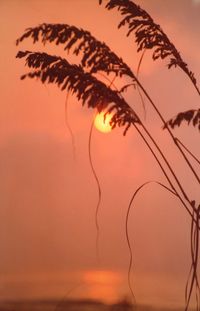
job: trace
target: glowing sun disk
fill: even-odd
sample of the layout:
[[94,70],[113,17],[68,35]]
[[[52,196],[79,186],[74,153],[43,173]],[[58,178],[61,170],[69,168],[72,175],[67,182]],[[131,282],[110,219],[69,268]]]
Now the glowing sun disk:
[[97,130],[101,131],[99,132],[107,133],[111,131],[112,129],[111,124],[110,126],[111,117],[112,119],[112,114],[107,114],[105,119],[105,112],[100,112],[102,113],[98,113],[95,118],[94,124]]

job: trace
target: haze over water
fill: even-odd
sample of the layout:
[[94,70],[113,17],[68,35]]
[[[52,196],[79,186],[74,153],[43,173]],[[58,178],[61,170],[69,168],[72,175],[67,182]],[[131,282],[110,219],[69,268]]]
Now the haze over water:
[[[21,274],[14,279],[13,277],[3,279],[3,285],[1,289],[1,300],[6,301],[41,300],[58,300],[83,299],[89,299],[101,301],[105,303],[115,303],[121,299],[127,299],[131,301],[132,297],[129,289],[127,285],[127,280],[126,271],[117,271],[119,272],[99,270],[75,271],[71,270],[64,273],[44,273],[24,276]],[[185,287],[180,288],[180,284],[173,279],[170,279],[165,276],[159,276],[157,279],[135,274],[134,276],[135,286],[133,284],[134,294],[138,297],[142,297],[142,299],[137,301],[139,305],[143,304],[156,306],[157,307],[161,306],[173,308],[174,307],[181,307],[183,299],[182,294]],[[170,282],[171,287],[167,286]]]

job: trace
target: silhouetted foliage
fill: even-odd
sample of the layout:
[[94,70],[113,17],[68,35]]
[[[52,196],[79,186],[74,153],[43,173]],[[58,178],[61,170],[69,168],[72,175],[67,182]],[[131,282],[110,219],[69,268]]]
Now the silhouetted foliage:
[[[172,67],[178,67],[182,69],[187,75],[190,78],[198,93],[200,96],[200,91],[197,85],[197,81],[195,77],[193,72],[189,69],[187,64],[182,58],[180,54],[174,45],[169,39],[160,26],[161,25],[156,24],[150,15],[143,9],[140,6],[129,0],[105,0],[107,9],[111,10],[115,8],[120,12],[123,17],[122,21],[118,24],[118,28],[121,28],[123,25],[128,27],[127,37],[128,36],[133,33],[135,36],[135,41],[138,47],[137,50],[138,52],[146,49],[149,50],[153,50],[152,56],[153,60],[169,58],[168,66],[169,70]],[[182,118],[186,120],[188,119],[188,111],[180,113]],[[176,125],[171,119],[166,125],[168,125],[174,128],[173,124]],[[180,114],[179,113],[175,119],[180,120]],[[101,4],[105,1],[101,0],[98,2]],[[196,118],[194,122],[196,126]],[[177,123],[178,126],[182,123]]]
[[[38,79],[43,83],[54,83],[62,90],[72,92],[82,104],[99,111],[113,112],[111,123],[112,127],[119,126],[125,126],[124,135],[131,126],[133,126],[153,156],[160,168],[168,184],[167,186],[158,181],[155,182],[177,197],[179,201],[186,210],[191,220],[190,242],[191,246],[191,267],[186,285],[185,298],[185,311],[188,310],[192,294],[196,289],[197,305],[200,300],[200,291],[197,271],[199,254],[199,231],[200,205],[188,193],[177,174],[156,140],[133,109],[124,98],[122,93],[132,86],[144,95],[160,119],[179,152],[197,181],[200,185],[200,178],[188,157],[188,152],[199,164],[200,162],[181,141],[174,136],[172,129],[185,121],[200,130],[200,109],[194,109],[183,112],[166,122],[156,105],[138,78],[138,74],[134,74],[131,68],[104,43],[99,41],[87,31],[67,24],[48,24],[44,23],[36,27],[28,28],[22,36],[16,41],[16,45],[28,38],[32,38],[34,43],[41,41],[45,46],[46,42],[62,46],[67,50],[78,56],[80,61],[79,65],[71,64],[64,58],[45,53],[26,51],[19,51],[16,57],[25,59],[25,64],[33,70],[21,76],[22,80],[28,77]],[[176,48],[159,25],[155,23],[149,14],[139,6],[130,0],[99,0],[100,5],[105,2],[107,10],[117,9],[123,17],[117,28],[128,26],[127,36],[134,34],[138,52],[152,49],[152,60],[163,59],[168,59],[168,68],[179,67],[189,78],[199,95],[200,93],[193,73],[184,61]],[[127,211],[126,224],[126,234],[130,255],[128,278],[131,291],[130,273],[132,266],[132,252],[128,234],[128,219],[131,205],[137,193],[153,181],[147,181],[137,188],[132,197]],[[113,83],[114,79],[125,77],[130,80],[118,90]],[[101,194],[99,182],[91,162],[91,154],[89,153],[90,161],[99,189],[99,198]],[[100,74],[109,81],[108,85],[99,78]],[[111,74],[114,78],[110,79]],[[96,216],[98,211],[97,207]]]
[[[183,112],[179,113],[177,116],[169,120],[166,124],[172,128],[176,127],[177,125],[178,127],[183,123],[181,122],[186,121],[189,125],[191,122],[193,126],[198,128],[200,131],[200,109],[196,110],[190,110]],[[166,126],[163,127],[166,128]]]
[[[127,37],[133,32],[135,36],[135,41],[138,47],[137,50],[138,52],[148,48],[153,50],[152,58],[155,60],[160,58],[163,59],[169,57],[170,59],[168,66],[169,69],[174,66],[175,67],[180,67],[190,78],[196,86],[196,80],[193,72],[189,70],[188,65],[184,62],[179,53],[174,45],[163,31],[160,25],[156,24],[149,14],[143,9],[140,6],[129,0],[104,0],[107,2],[106,7],[109,10],[116,8],[124,17],[118,25],[118,29],[124,26],[128,27]],[[100,1],[100,5],[103,1]]]
[[44,83],[54,83],[61,87],[61,90],[69,90],[77,96],[78,100],[82,100],[83,105],[87,102],[88,107],[95,108],[100,112],[107,109],[107,112],[113,112],[113,116],[111,120],[111,125],[114,129],[115,125],[122,126],[126,126],[124,133],[125,135],[130,125],[136,123],[141,123],[131,107],[126,103],[124,99],[120,97],[119,92],[113,90],[97,79],[89,73],[85,72],[81,66],[73,65],[69,64],[67,60],[60,57],[49,55],[45,53],[39,53],[27,51],[23,52],[19,51],[16,57],[19,58],[26,58],[26,65],[30,68],[38,69],[21,76],[22,81],[25,77],[34,78],[39,78]]
[[44,45],[48,42],[55,42],[56,45],[63,44],[64,46],[64,50],[73,50],[73,52],[76,56],[81,55],[81,63],[82,67],[86,67],[90,73],[95,73],[99,71],[103,71],[108,74],[114,72],[118,77],[118,74],[121,78],[124,74],[134,79],[134,75],[128,65],[123,62],[122,58],[120,58],[113,52],[110,49],[105,43],[99,41],[94,37],[87,31],[78,28],[74,26],[70,26],[66,24],[47,24],[43,23],[37,27],[32,28],[28,28],[27,30],[16,42],[17,45],[25,39],[29,38],[29,37],[33,39],[33,43],[35,43],[41,39],[41,41]]

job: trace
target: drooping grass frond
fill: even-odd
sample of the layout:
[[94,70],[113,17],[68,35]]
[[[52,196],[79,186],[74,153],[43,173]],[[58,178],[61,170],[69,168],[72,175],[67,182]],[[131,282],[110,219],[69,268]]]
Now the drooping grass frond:
[[37,27],[29,28],[24,33],[20,38],[15,41],[17,45],[25,39],[29,38],[33,38],[33,43],[35,43],[41,39],[41,41],[44,45],[48,42],[52,42],[57,45],[61,44],[64,45],[64,50],[71,50],[76,55],[82,55],[81,62],[82,67],[86,67],[90,73],[95,73],[99,71],[103,71],[108,74],[114,72],[117,76],[121,76],[126,75],[134,79],[134,76],[131,70],[126,63],[113,52],[110,49],[106,44],[102,42],[97,40],[90,32],[77,27],[64,24],[49,24],[43,23]]
[[[138,46],[138,51],[149,49],[153,49],[153,59],[163,58],[170,57],[170,61],[168,65],[169,69],[173,66],[178,66],[188,75],[192,82],[199,95],[200,95],[200,91],[197,86],[196,80],[192,72],[188,68],[187,64],[183,61],[179,53],[176,49],[174,45],[172,44],[159,25],[155,24],[153,20],[147,12],[142,9],[137,5],[133,2],[129,0],[104,0],[107,1],[106,9],[110,10],[116,7],[124,17],[125,16],[118,26],[119,28],[124,25],[128,24],[129,32],[128,30],[128,35],[134,31],[136,37],[136,41]],[[137,78],[136,75],[134,78],[138,86],[142,91],[147,98],[154,109],[165,126],[167,123],[163,116],[146,90]],[[194,168],[178,144],[176,145],[199,184],[200,184],[200,178],[196,172]],[[170,128],[167,125],[166,129],[175,143],[175,138]],[[104,1],[100,1],[100,5],[101,3]]]
[[168,121],[164,127],[165,130],[166,126],[170,126],[172,129],[176,127],[177,125],[178,127],[183,123],[181,122],[186,121],[189,125],[191,122],[193,126],[198,128],[200,131],[200,109],[194,109],[179,113],[173,118]]
[[152,180],[153,181],[149,181],[145,182],[136,189],[133,194],[129,203],[128,208],[126,213],[125,228],[126,238],[127,244],[129,251],[129,256],[128,275],[128,283],[130,291],[133,297],[134,301],[136,301],[133,291],[131,283],[131,272],[133,265],[133,254],[130,240],[129,233],[128,225],[130,214],[131,208],[134,200],[137,195],[143,188],[152,183],[155,183],[174,195],[175,196],[177,196],[177,194],[171,189],[162,183],[161,182]]
[[[141,51],[145,49],[153,49],[153,54],[152,56],[153,60],[159,59],[159,58],[163,59],[167,57],[170,58],[168,65],[169,70],[172,66],[179,67],[187,74],[198,91],[200,95],[200,93],[197,87],[197,82],[192,71],[190,71],[187,64],[183,60],[180,54],[159,25],[155,23],[151,16],[143,9],[140,6],[129,0],[107,0],[106,8],[109,10],[116,8],[121,14],[123,18],[118,25],[118,29],[124,26],[128,27],[127,37],[128,36],[133,33],[135,34],[135,41],[137,45],[137,51]],[[101,3],[104,1],[100,1],[100,5]]]
[[92,142],[92,136],[94,127],[94,123],[95,119],[96,118],[94,117],[92,122],[89,134],[88,145],[88,149],[89,161],[92,172],[93,175],[97,186],[98,192],[98,198],[96,206],[95,217],[96,235],[95,246],[96,244],[96,252],[98,262],[100,258],[99,249],[99,240],[100,234],[99,217],[99,213],[102,197],[102,192],[99,178],[96,171],[93,161],[92,154],[92,150],[91,146]]
[[26,58],[26,65],[30,68],[36,69],[35,70],[21,76],[22,81],[27,77],[40,79],[42,83],[54,83],[63,90],[71,91],[80,101],[81,99],[83,105],[87,104],[89,108],[95,108],[100,112],[104,110],[108,112],[113,112],[113,116],[110,122],[112,128],[119,126],[125,126],[124,135],[125,135],[130,126],[135,123],[140,123],[139,119],[133,110],[120,95],[118,92],[108,87],[101,81],[87,72],[85,72],[81,66],[70,64],[67,60],[60,57],[48,55],[49,54],[44,53],[25,51],[19,51],[16,57],[19,58]]

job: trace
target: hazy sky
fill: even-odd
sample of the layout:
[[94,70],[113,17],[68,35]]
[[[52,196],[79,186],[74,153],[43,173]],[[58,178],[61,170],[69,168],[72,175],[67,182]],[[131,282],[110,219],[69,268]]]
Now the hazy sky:
[[[149,180],[156,180],[166,182],[156,163],[132,128],[124,138],[120,128],[108,134],[103,134],[94,130],[92,142],[92,157],[102,188],[102,202],[99,215],[100,231],[100,261],[97,263],[95,245],[95,212],[98,190],[88,161],[88,139],[93,113],[85,108],[73,97],[69,98],[68,118],[74,134],[76,150],[76,159],[74,160],[71,139],[65,123],[65,106],[66,94],[52,85],[43,85],[39,82],[31,80],[20,81],[20,75],[27,71],[22,60],[14,58],[18,50],[44,50],[50,54],[66,56],[61,47],[34,45],[28,40],[16,48],[15,41],[27,27],[35,26],[43,22],[50,23],[65,23],[81,27],[92,32],[94,36],[105,42],[135,70],[140,57],[137,53],[133,37],[127,38],[125,30],[116,30],[119,17],[116,11],[107,11],[94,0],[8,0],[0,0],[1,90],[0,121],[0,198],[1,205],[0,216],[0,295],[1,299],[53,295],[61,297],[71,290],[68,297],[79,296],[111,300],[130,295],[126,278],[129,256],[125,235],[125,217],[128,203],[132,194],[140,184]],[[190,218],[177,200],[156,185],[148,185],[136,199],[130,216],[129,229],[134,255],[133,286],[138,302],[145,303],[178,305],[184,303],[184,288],[190,266],[189,245]],[[200,81],[200,5],[198,1],[184,0],[139,0],[135,1],[148,11],[167,33]],[[199,99],[191,84],[181,71],[177,69],[167,70],[166,62],[152,62],[148,51],[141,67],[140,78],[167,119],[184,110],[197,107]],[[146,101],[147,116],[146,122],[159,141],[192,197],[199,201],[199,193],[181,158],[175,150],[166,133],[161,130],[161,124]],[[198,155],[199,151],[199,138],[197,130],[184,126],[182,130],[176,130],[176,134]],[[133,90],[126,94],[126,98],[143,117],[143,113],[137,92]]]

